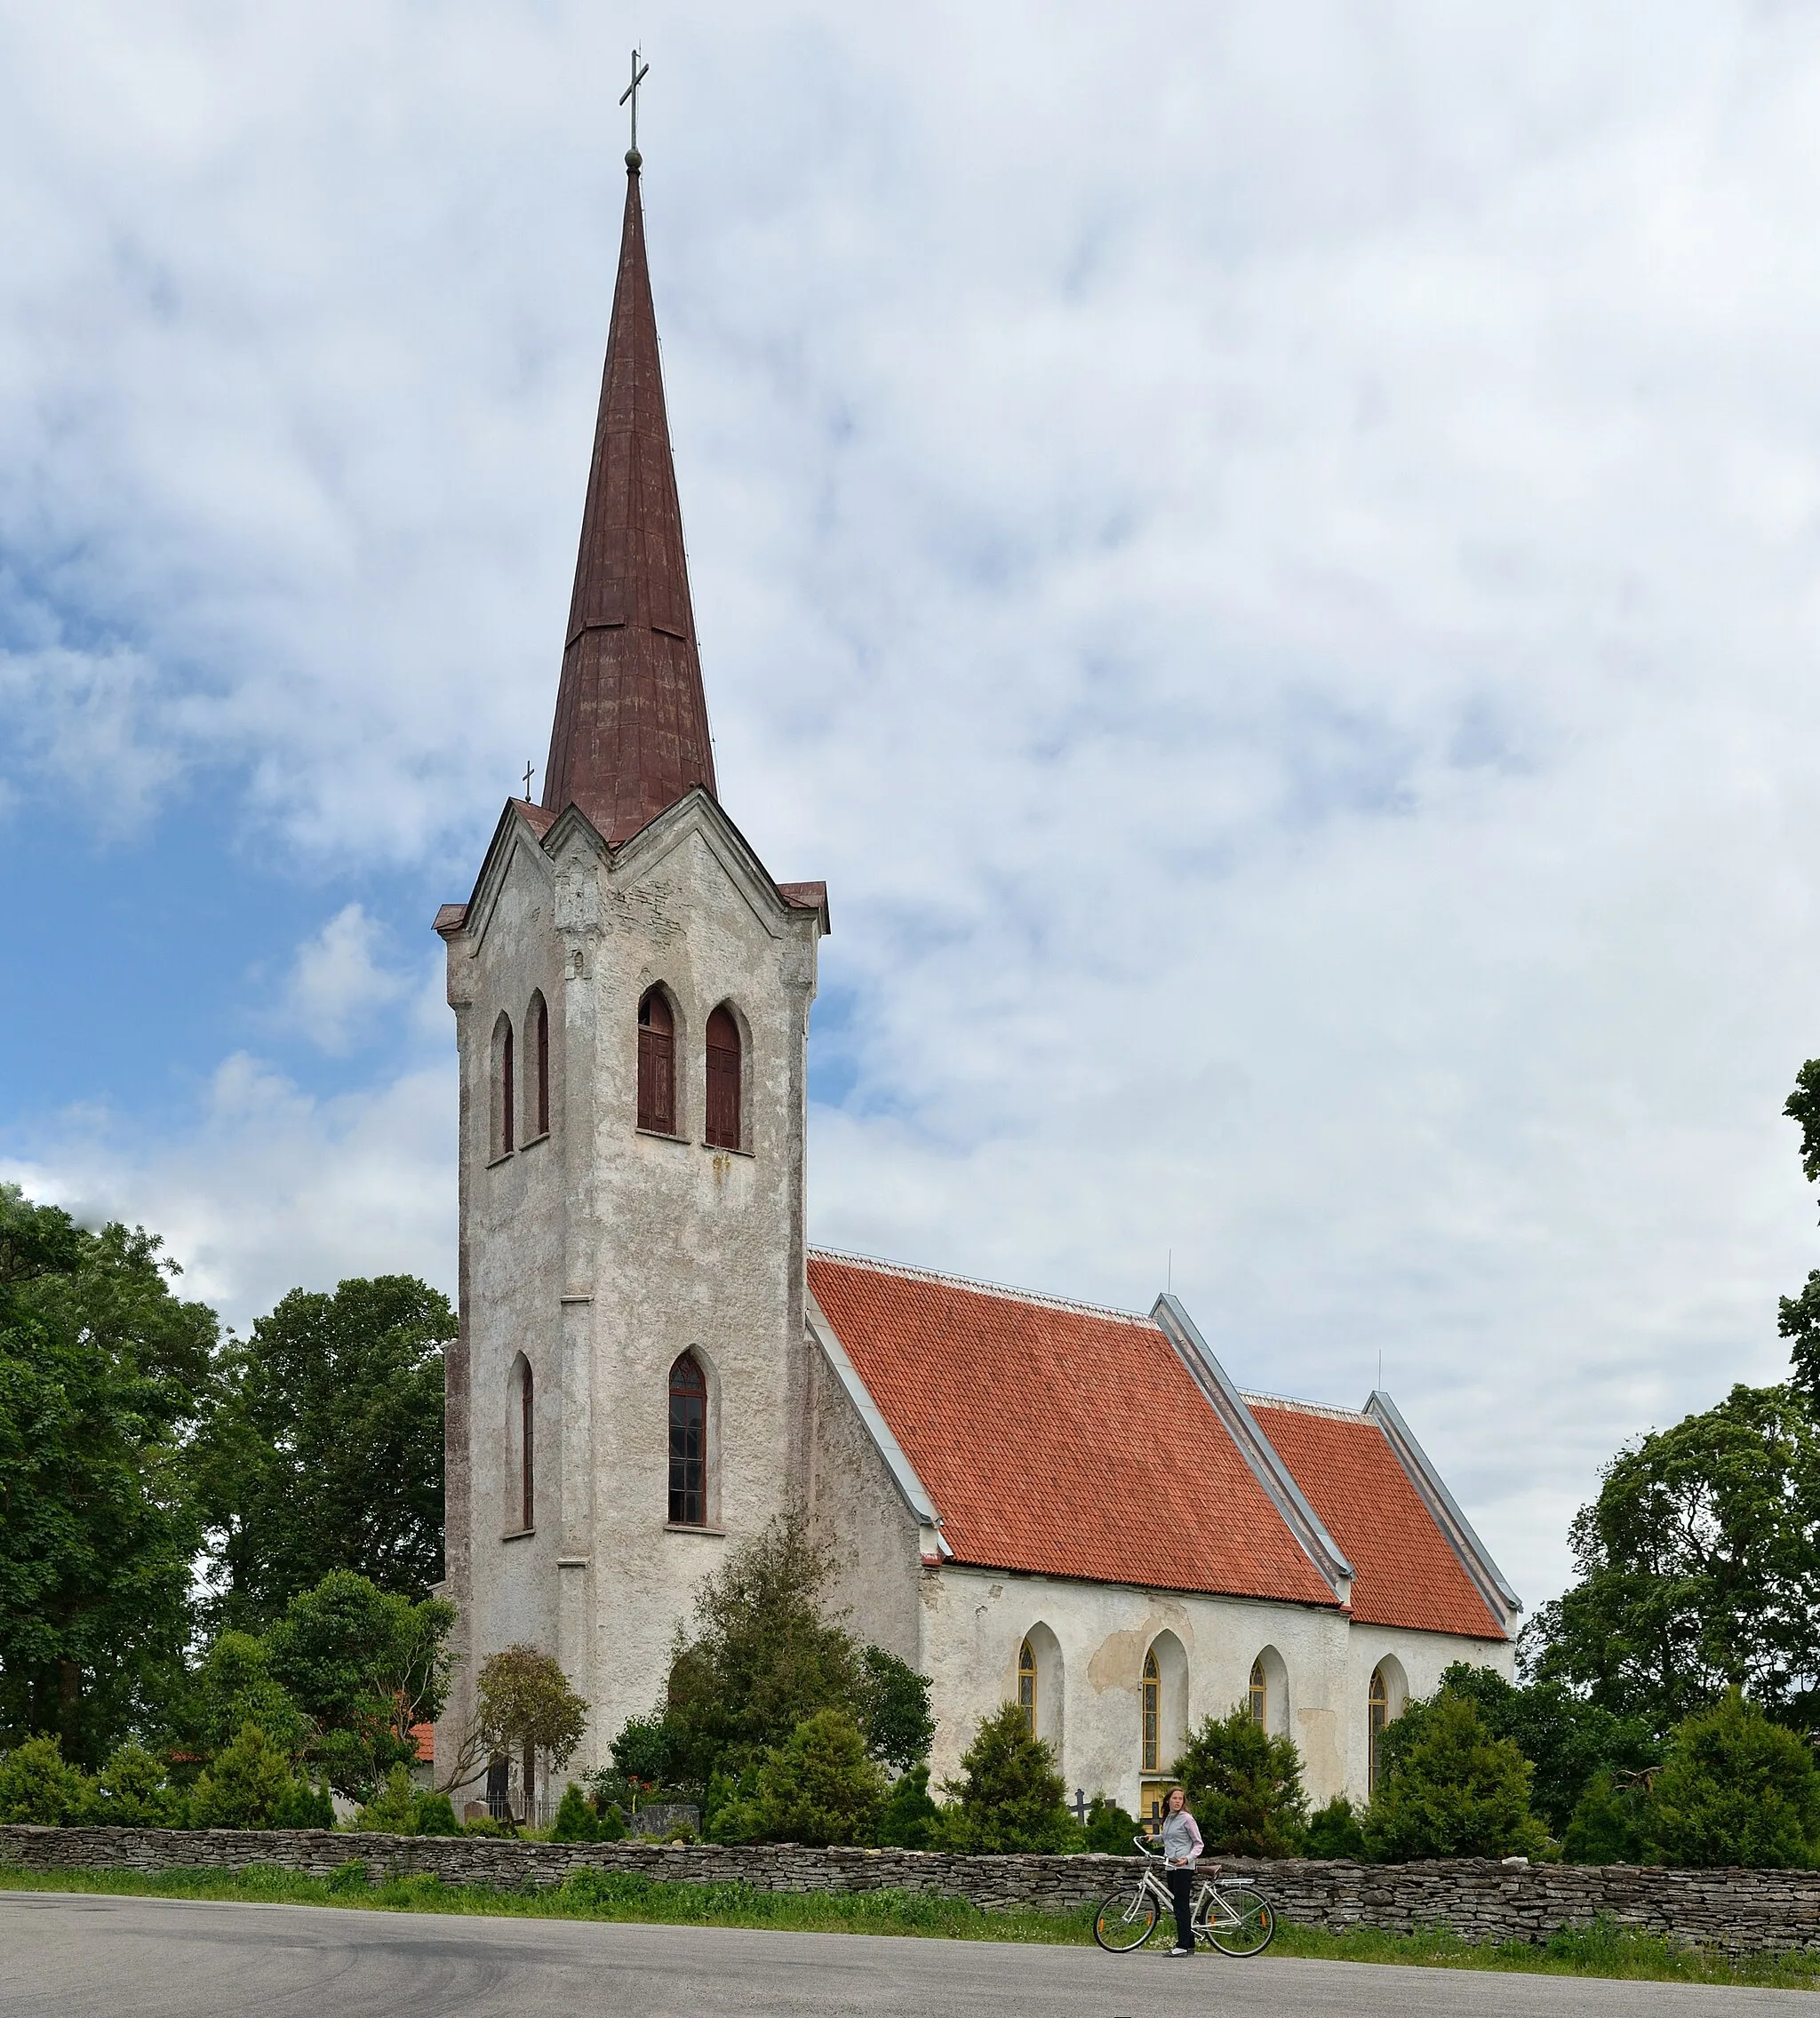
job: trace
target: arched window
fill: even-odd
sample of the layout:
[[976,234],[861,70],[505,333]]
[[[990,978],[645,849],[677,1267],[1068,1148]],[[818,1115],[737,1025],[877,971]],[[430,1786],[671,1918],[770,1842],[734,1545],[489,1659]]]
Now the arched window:
[[515,1361],[508,1382],[506,1439],[507,1463],[505,1522],[507,1533],[527,1532],[534,1527],[534,1380],[528,1360],[521,1352]]
[[1374,1669],[1371,1678],[1368,1703],[1369,1759],[1368,1779],[1369,1789],[1375,1793],[1379,1780],[1381,1740],[1389,1720],[1389,1690],[1382,1666]]
[[509,1017],[502,1013],[494,1026],[490,1097],[491,1155],[495,1158],[512,1153],[515,1145],[514,1033]]
[[1018,1704],[1023,1712],[1028,1732],[1034,1738],[1037,1734],[1037,1670],[1035,1655],[1027,1638],[1020,1647],[1018,1667]]
[[638,1013],[637,1121],[639,1129],[673,1136],[676,1130],[675,1089],[675,1017],[668,998],[660,986],[653,986],[641,1000]]
[[686,1351],[673,1363],[669,1384],[669,1461],[668,1520],[674,1525],[701,1526],[706,1524],[707,1416],[707,1386],[702,1368],[693,1353]]
[[550,1133],[550,1057],[549,1018],[546,1001],[539,991],[532,996],[530,1017],[533,1050],[535,1137],[541,1137]]
[[1161,1676],[1154,1649],[1147,1653],[1144,1663],[1142,1686],[1142,1732],[1141,1770],[1151,1773],[1158,1771],[1161,1700]]
[[710,1146],[738,1150],[741,1146],[741,1041],[738,1025],[725,1004],[715,1009],[706,1023],[706,1141]]
[[1253,1722],[1261,1728],[1268,1728],[1268,1686],[1262,1656],[1252,1663],[1248,1693],[1248,1706]]

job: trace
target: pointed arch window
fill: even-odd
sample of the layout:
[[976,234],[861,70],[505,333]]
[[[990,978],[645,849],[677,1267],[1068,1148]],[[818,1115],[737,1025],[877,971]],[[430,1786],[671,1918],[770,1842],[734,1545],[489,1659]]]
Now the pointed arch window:
[[669,1384],[669,1458],[668,1521],[675,1526],[703,1526],[706,1524],[707,1417],[707,1385],[702,1368],[692,1352],[684,1352],[672,1365]]
[[1161,1699],[1161,1676],[1154,1649],[1147,1653],[1144,1663],[1142,1682],[1142,1732],[1141,1770],[1153,1773],[1158,1770]]
[[533,1050],[534,1134],[539,1137],[548,1135],[550,1125],[550,1044],[548,1011],[545,999],[539,991],[532,996],[530,1019]]
[[668,998],[662,986],[652,986],[641,1000],[638,1013],[637,1125],[642,1130],[671,1135],[676,1132],[675,1065],[675,1016]]
[[491,1156],[497,1159],[511,1153],[515,1146],[515,1051],[513,1025],[508,1016],[501,1013],[494,1027],[490,1096]]
[[529,1532],[534,1528],[535,1494],[534,1379],[528,1360],[521,1352],[511,1368],[507,1400],[506,1441],[507,1446],[505,1525],[507,1534]]
[[1248,1689],[1248,1706],[1252,1721],[1261,1728],[1268,1728],[1268,1683],[1261,1655],[1252,1665]]
[[1389,1691],[1382,1666],[1374,1669],[1370,1681],[1368,1702],[1369,1787],[1374,1793],[1377,1786],[1380,1774],[1381,1739],[1389,1721]]
[[741,1040],[738,1023],[724,1003],[710,1016],[706,1027],[706,1141],[709,1146],[738,1150],[742,1147]]
[[1037,1667],[1034,1651],[1027,1638],[1022,1642],[1019,1654],[1018,1680],[1019,1707],[1023,1713],[1028,1733],[1034,1738],[1037,1734]]

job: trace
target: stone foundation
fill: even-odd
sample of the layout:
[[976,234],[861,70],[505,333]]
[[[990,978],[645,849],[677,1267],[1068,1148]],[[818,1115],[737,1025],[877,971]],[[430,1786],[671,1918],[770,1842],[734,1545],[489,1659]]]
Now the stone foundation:
[[[1096,1900],[1130,1878],[1136,1860],[1096,1855],[970,1857],[899,1850],[691,1844],[542,1844],[478,1838],[404,1838],[353,1832],[191,1831],[12,1826],[0,1828],[0,1864],[30,1870],[238,1868],[257,1862],[322,1878],[353,1859],[365,1863],[370,1880],[432,1872],[447,1883],[512,1888],[526,1881],[553,1886],[584,1866],[687,1882],[739,1880],[762,1890],[853,1892],[888,1887],[960,1896],[985,1908],[1023,1906],[1065,1912]],[[1397,1933],[1443,1926],[1471,1940],[1538,1942],[1559,1928],[1584,1926],[1605,1914],[1624,1926],[1686,1942],[1749,1951],[1820,1948],[1820,1871],[1506,1865],[1472,1859],[1387,1867],[1305,1859],[1266,1862],[1225,1858],[1219,1869],[1258,1884],[1285,1919],[1338,1932],[1358,1925]]]

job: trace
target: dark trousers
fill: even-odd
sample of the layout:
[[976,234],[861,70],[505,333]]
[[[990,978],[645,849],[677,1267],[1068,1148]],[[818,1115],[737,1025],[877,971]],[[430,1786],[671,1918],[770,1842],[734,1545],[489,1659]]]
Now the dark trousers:
[[1192,1919],[1192,1892],[1195,1873],[1192,1868],[1170,1869],[1168,1876],[1174,1905],[1177,1925],[1177,1947],[1192,1950],[1195,1945]]

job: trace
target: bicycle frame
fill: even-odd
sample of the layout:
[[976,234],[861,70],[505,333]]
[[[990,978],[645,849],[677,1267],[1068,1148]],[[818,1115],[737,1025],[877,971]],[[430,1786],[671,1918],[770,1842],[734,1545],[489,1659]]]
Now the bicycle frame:
[[[1209,1934],[1215,1926],[1237,1927],[1241,1918],[1224,1901],[1217,1874],[1200,1875],[1200,1883],[1192,1898],[1191,1924],[1198,1936]],[[1140,1894],[1151,1897],[1165,1917],[1174,1915],[1173,1895],[1163,1874],[1168,1867],[1161,1853],[1151,1850],[1144,1838],[1133,1838],[1144,1857],[1145,1868]]]

